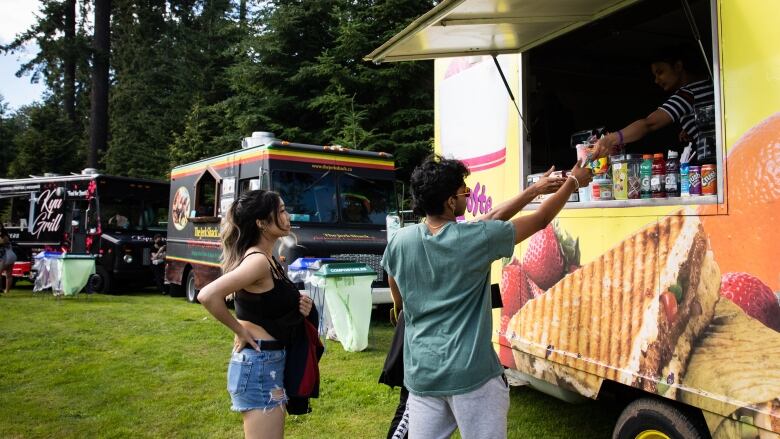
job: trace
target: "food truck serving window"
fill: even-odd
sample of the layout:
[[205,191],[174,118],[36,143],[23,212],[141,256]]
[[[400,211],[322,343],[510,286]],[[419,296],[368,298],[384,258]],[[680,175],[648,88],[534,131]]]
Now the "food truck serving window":
[[[609,158],[589,163],[594,171],[594,183],[578,193],[579,203],[570,203],[568,207],[615,207],[652,204],[702,204],[718,202],[722,188],[722,143],[720,134],[720,103],[717,46],[713,34],[714,5],[707,0],[641,2],[522,53],[522,90],[530,132],[523,140],[526,161],[524,168],[525,183],[530,183],[552,165],[565,170],[577,159],[586,155],[588,146],[604,135],[621,140],[638,127],[641,136],[612,149]],[[659,115],[666,120],[661,126],[657,125]]]
[[278,192],[285,203],[286,209],[289,213],[292,221],[319,223],[333,223],[337,221],[336,201],[336,179],[334,173],[329,171],[323,173],[282,171],[272,171],[272,190]]
[[[516,90],[517,110],[523,114],[522,120],[515,114],[505,120],[516,122],[520,129],[504,128],[507,133],[517,133],[521,149],[523,182],[529,182],[554,165],[560,170],[568,170],[577,158],[577,144],[585,145],[591,134],[615,133],[613,139],[634,121],[643,120],[657,110],[663,112],[666,123],[646,125],[642,136],[629,135],[624,150],[615,150],[613,160],[591,165],[599,172],[598,181],[580,195],[590,202],[568,203],[568,207],[615,207],[655,204],[709,204],[723,201],[723,145],[717,25],[717,0],[582,0],[541,2],[485,0],[444,1],[365,57],[376,62],[445,58],[437,64],[440,97],[478,75],[472,66],[494,64],[490,56],[504,54],[517,58],[505,73],[509,87]],[[678,185],[685,180],[693,191],[688,198],[664,190],[633,198],[628,196],[629,182],[637,183],[636,175],[643,162],[651,167],[649,181],[665,189],[666,175],[679,176]],[[651,68],[651,58],[675,48],[687,53],[692,75],[682,82],[670,80]],[[689,163],[687,176],[675,169],[688,142],[698,154]],[[475,114],[496,114],[498,121],[503,108],[512,108],[508,92],[501,103],[479,110],[469,107]],[[464,132],[491,133],[491,129],[473,122],[480,117],[466,118],[456,124],[473,123]],[[676,102],[667,102],[671,95],[687,92]],[[497,73],[489,80],[503,85],[502,77]],[[441,142],[452,133],[442,128]],[[453,123],[442,115],[441,126]],[[650,154],[650,162],[644,162],[644,154]],[[471,91],[483,84],[471,84]],[[502,141],[504,133],[495,134]],[[669,160],[671,171],[665,172]],[[677,103],[689,108],[676,108]]]

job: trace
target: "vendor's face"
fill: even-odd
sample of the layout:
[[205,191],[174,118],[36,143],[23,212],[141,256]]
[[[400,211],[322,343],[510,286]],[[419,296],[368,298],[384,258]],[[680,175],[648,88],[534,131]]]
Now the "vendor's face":
[[682,65],[679,61],[673,65],[666,62],[656,62],[651,64],[651,70],[655,78],[655,83],[666,92],[673,92],[682,86],[683,75]]

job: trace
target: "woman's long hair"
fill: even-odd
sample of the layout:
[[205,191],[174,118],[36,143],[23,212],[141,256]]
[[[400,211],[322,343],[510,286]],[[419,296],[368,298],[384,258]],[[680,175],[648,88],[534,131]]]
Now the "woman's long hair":
[[271,219],[279,226],[277,214],[281,201],[279,194],[275,192],[262,190],[253,190],[244,193],[232,204],[223,221],[220,237],[222,246],[222,272],[226,273],[236,268],[240,263],[246,251],[259,242],[261,234],[255,220],[267,222]]

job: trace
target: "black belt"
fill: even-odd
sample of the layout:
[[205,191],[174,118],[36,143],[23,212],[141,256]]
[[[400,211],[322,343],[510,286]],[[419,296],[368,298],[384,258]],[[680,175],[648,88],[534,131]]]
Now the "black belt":
[[260,348],[261,351],[266,350],[281,350],[285,349],[284,343],[278,340],[256,340],[256,342]]

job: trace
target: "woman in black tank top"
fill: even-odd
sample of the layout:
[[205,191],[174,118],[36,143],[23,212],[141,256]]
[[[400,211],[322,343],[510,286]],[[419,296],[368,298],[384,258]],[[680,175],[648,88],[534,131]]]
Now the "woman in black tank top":
[[[211,314],[235,333],[233,354],[228,370],[228,389],[231,395],[233,410],[242,412],[245,435],[249,437],[283,437],[286,396],[282,378],[285,358],[284,346],[290,335],[290,328],[284,322],[289,321],[291,315],[309,316],[313,304],[309,297],[301,295],[272,255],[276,240],[290,233],[290,219],[283,202],[277,193],[263,190],[245,192],[234,202],[223,222],[221,236],[223,256],[222,261],[223,275],[199,291],[198,299]],[[236,318],[231,314],[224,300],[235,292]]]

